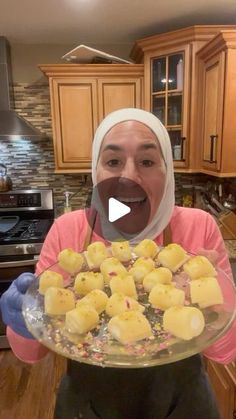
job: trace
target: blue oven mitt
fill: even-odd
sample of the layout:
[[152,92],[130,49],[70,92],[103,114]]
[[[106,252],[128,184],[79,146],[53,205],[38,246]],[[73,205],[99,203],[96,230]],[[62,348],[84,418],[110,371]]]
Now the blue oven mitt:
[[5,293],[4,292],[0,300],[0,306],[2,315],[2,319],[5,324],[9,326],[18,334],[26,338],[35,339],[31,334],[26,327],[24,319],[22,313],[22,308],[23,298],[28,288],[31,284],[36,278],[32,273],[27,272],[22,274],[15,280],[12,283]]

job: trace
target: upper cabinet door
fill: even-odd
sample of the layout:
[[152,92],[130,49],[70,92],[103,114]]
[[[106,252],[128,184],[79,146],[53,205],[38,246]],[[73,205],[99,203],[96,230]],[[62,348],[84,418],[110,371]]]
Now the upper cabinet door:
[[72,172],[74,168],[78,172],[85,172],[90,170],[91,162],[91,158],[92,140],[98,123],[97,114],[97,100],[96,79],[82,78],[80,80],[71,78],[61,79],[56,78],[52,80],[52,106],[53,128],[54,147],[56,163],[56,171],[62,171],[67,170]]
[[201,172],[220,177],[236,177],[236,106],[236,31],[222,31],[206,45],[198,51],[199,79],[198,108],[198,137],[202,141]]
[[159,56],[150,56],[151,70],[151,100],[150,106],[151,110],[161,121],[165,125],[170,137],[175,167],[186,167],[188,163],[188,157],[187,153],[188,145],[188,114],[189,90],[190,88],[189,83],[190,57],[189,46],[184,46],[176,50],[170,50],[164,54]]
[[202,136],[203,140],[202,155],[202,164],[204,168],[214,171],[220,170],[221,158],[222,125],[223,115],[223,105],[224,83],[224,76],[225,54],[222,52],[210,60],[204,65],[203,74],[203,118],[202,122],[203,126],[203,131]]
[[130,79],[122,78],[113,79],[104,78],[98,79],[98,96],[99,122],[108,114],[116,110],[123,108],[142,108],[142,78],[140,77],[138,78],[128,78]]
[[151,110],[161,121],[166,127],[170,137],[175,167],[185,167],[188,159],[186,151],[187,147],[186,141],[187,139],[187,109],[189,86],[188,70],[189,68],[189,47],[185,46],[177,51],[170,51],[166,54],[161,56],[156,56],[150,57],[151,63]]

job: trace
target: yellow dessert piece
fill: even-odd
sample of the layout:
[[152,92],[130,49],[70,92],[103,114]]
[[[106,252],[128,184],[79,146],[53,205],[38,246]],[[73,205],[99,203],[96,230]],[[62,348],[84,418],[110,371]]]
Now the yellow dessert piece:
[[163,318],[163,326],[164,330],[179,338],[186,340],[189,340],[201,334],[205,326],[205,322],[204,317],[202,313],[198,308],[187,306],[174,306],[176,307],[171,307],[167,309],[164,313]]
[[147,273],[151,271],[155,267],[155,263],[153,259],[149,257],[138,257],[140,258],[136,259],[133,265],[133,267],[144,267],[146,269]]
[[117,275],[119,276],[114,276],[110,281],[110,287],[112,294],[117,293],[122,293],[127,296],[129,296],[135,299],[137,299],[137,293],[134,280],[132,276],[128,275],[124,277]]
[[173,285],[160,284],[156,284],[152,289],[149,295],[149,301],[154,309],[155,308],[162,310],[166,310],[170,307],[177,305],[183,305],[185,300],[185,294],[183,290],[175,288]]
[[202,256],[198,255],[200,256],[195,256],[190,258],[188,262],[185,263],[183,267],[184,271],[188,274],[191,279],[193,280],[197,279],[201,277],[210,277],[218,275],[214,267],[211,263],[205,256]]
[[63,276],[59,273],[50,270],[46,270],[40,275],[39,280],[39,293],[43,295],[45,294],[46,290],[50,287],[54,287],[63,288]]
[[156,243],[152,240],[148,239],[143,239],[138,245],[134,247],[134,252],[137,256],[141,256],[146,257],[155,258],[159,250],[159,248]]
[[113,257],[111,257],[106,259],[101,263],[100,270],[103,276],[105,283],[105,284],[109,284],[110,280],[116,275],[123,276],[127,275],[127,271],[126,269],[118,259]]
[[120,261],[123,262],[127,262],[132,259],[131,249],[128,241],[123,241],[121,242],[112,242],[111,246],[112,254],[112,255]]
[[108,299],[108,298],[107,294],[103,291],[99,289],[94,289],[77,302],[76,307],[78,307],[84,305],[84,304],[89,305],[95,309],[98,313],[99,314],[103,311],[105,310]]
[[68,248],[61,251],[58,256],[58,263],[60,267],[71,274],[73,274],[77,272],[81,269],[84,262],[84,259],[82,255],[69,248]]
[[163,267],[169,268],[172,272],[176,272],[189,258],[189,257],[186,252],[180,245],[173,243],[168,245],[164,248],[164,249],[160,251],[157,258],[160,263]]
[[74,284],[74,290],[79,294],[84,295],[88,294],[91,290],[98,289],[103,290],[104,288],[104,282],[103,277],[101,273],[89,272],[81,272],[76,276]]
[[82,305],[66,313],[65,323],[65,327],[70,333],[79,334],[83,334],[95,328],[98,324],[99,320],[99,316],[97,312],[94,308],[87,305]]
[[146,308],[140,304],[134,299],[121,293],[114,293],[108,300],[106,306],[106,313],[111,317],[112,317],[121,313],[125,311],[136,310],[143,312]]
[[75,308],[75,297],[72,291],[66,289],[53,287],[51,287],[46,290],[44,299],[45,313],[49,315],[62,315],[66,314],[66,312],[71,310]]
[[138,311],[128,311],[112,317],[108,323],[108,329],[111,334],[113,338],[117,340],[123,344],[127,344],[135,342],[152,336],[152,332],[151,327],[148,321],[144,315]]
[[140,283],[142,283],[143,279],[150,271],[154,269],[155,265],[155,263],[152,258],[139,257],[134,263],[132,267],[129,270],[129,275],[130,273],[133,277],[135,282]]
[[223,304],[223,297],[221,289],[216,278],[214,277],[202,277],[190,282],[190,296],[192,304],[198,304],[200,308],[203,308],[218,304]]
[[90,269],[92,269],[99,268],[101,264],[109,255],[108,250],[103,242],[101,242],[97,241],[97,242],[92,243],[87,247],[87,251],[85,252],[84,252],[87,263]]
[[160,267],[154,269],[144,277],[143,282],[143,284],[145,291],[150,292],[154,286],[160,283],[165,284],[170,284],[172,280],[172,273],[168,268]]

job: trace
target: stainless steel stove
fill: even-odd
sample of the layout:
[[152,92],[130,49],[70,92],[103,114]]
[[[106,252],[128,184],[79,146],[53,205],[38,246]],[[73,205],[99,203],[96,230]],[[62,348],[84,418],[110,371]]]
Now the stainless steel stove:
[[18,191],[0,193],[0,262],[8,262],[11,260],[22,260],[26,258],[32,259],[32,256],[39,254],[45,237],[54,219],[53,198],[52,190],[16,190]]
[[[30,190],[18,190],[0,193],[0,295],[7,289],[15,278],[23,272],[34,272],[36,262],[37,262],[44,240],[54,220],[53,192],[49,189],[34,189]],[[8,345],[5,335],[5,328],[0,318],[0,348],[6,348]]]

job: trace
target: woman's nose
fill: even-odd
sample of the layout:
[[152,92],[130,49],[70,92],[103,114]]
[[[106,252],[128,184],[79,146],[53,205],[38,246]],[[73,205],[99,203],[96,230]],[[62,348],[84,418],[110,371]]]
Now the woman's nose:
[[134,161],[127,161],[122,170],[121,176],[125,181],[125,178],[128,182],[128,180],[139,183],[140,179],[138,170]]

